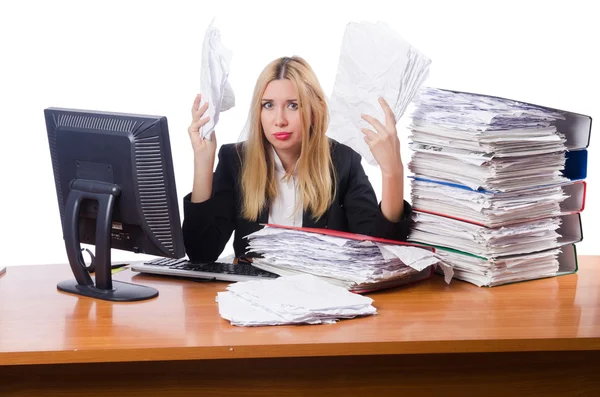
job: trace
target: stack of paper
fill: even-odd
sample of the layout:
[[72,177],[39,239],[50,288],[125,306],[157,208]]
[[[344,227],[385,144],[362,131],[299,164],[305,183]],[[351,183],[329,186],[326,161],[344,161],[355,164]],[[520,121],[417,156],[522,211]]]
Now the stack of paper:
[[510,191],[537,186],[566,182],[560,171],[565,167],[565,138],[552,123],[565,118],[561,113],[505,99],[426,88],[421,91],[415,101],[416,106],[411,127],[411,147],[415,152],[408,169],[420,177],[461,184],[476,190],[481,189],[492,191]]
[[305,274],[268,280],[240,282],[227,287],[228,291],[218,293],[217,299],[221,316],[237,326],[252,326],[298,324],[306,323],[310,324],[333,323],[340,319],[376,314],[376,310],[372,305],[373,299],[354,294],[342,288],[326,282],[314,276]]
[[409,237],[414,241],[426,241],[430,244],[454,249],[489,258],[495,258],[503,256],[527,253],[556,248],[559,235],[556,231],[560,225],[560,218],[547,218],[499,228],[489,228],[441,216],[415,211],[415,226]]
[[[262,256],[253,260],[253,265],[264,270],[281,275],[311,274],[331,283],[356,292],[362,292],[404,284],[429,276],[433,266],[439,262],[433,250],[401,243],[387,243],[380,239],[371,239],[365,236],[359,236],[348,233],[332,232],[339,236],[323,234],[330,231],[324,231],[317,229],[301,229],[278,227],[272,225],[249,235],[249,252]],[[448,283],[452,276],[450,272],[446,274]]]
[[422,211],[439,214],[489,227],[504,226],[542,218],[549,216],[557,216],[561,214],[560,204],[568,197],[560,186],[552,186],[522,190],[506,193],[496,193],[476,191],[464,187],[460,185],[432,182],[415,178],[412,182],[412,205]]
[[368,114],[382,121],[386,119],[377,97],[383,97],[391,107],[397,122],[427,77],[431,61],[407,42],[395,31],[383,23],[348,23],[345,32],[341,48],[337,73],[329,105],[331,117],[327,135],[334,139],[351,147],[372,165],[377,164],[364,138],[361,128],[373,128],[361,118],[361,114]]
[[555,130],[555,121],[566,119],[561,112],[547,108],[508,99],[483,95],[425,87],[420,90],[415,102],[418,107],[413,116],[413,120],[416,125],[427,123],[433,124],[433,127],[468,131],[487,131],[494,135],[493,131],[513,131],[512,135],[519,131],[537,129],[541,131],[546,129]]
[[559,268],[558,256],[561,250],[555,249],[541,252],[497,258],[485,258],[440,248],[437,252],[441,260],[453,265],[454,274],[456,278],[473,283],[478,286],[495,286],[509,283],[554,276]]
[[411,241],[435,245],[441,259],[454,268],[456,277],[476,284],[489,286],[555,275],[559,267],[557,258],[560,250],[561,203],[568,197],[561,186],[568,182],[561,172],[565,167],[566,136],[556,125],[567,118],[563,112],[502,98],[430,88],[424,88],[418,94],[411,127],[411,148],[414,152],[408,168],[414,173],[411,196],[415,213],[416,226],[410,236]]

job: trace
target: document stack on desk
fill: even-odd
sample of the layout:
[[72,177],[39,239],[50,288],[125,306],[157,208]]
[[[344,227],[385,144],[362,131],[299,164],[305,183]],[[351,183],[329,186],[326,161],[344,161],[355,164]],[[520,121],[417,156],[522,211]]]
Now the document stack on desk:
[[521,254],[556,248],[559,235],[556,230],[560,227],[560,218],[552,217],[496,228],[491,228],[439,215],[435,215],[422,212],[415,212],[414,218],[416,222],[410,238],[419,241],[427,240],[428,243],[438,246],[446,246],[480,256],[493,258],[503,256]]
[[228,291],[218,293],[217,299],[221,316],[237,326],[253,326],[299,324],[315,324],[334,323],[340,319],[344,319],[376,314],[376,310],[372,305],[373,299],[352,293],[341,287],[330,284],[317,277],[307,274],[302,275],[286,276],[271,280],[252,281],[240,282],[228,286]]
[[460,184],[475,190],[481,189],[505,192],[568,181],[560,174],[565,164],[565,136],[557,130],[554,121],[566,118],[557,111],[547,110],[518,102],[466,93],[460,93],[430,88],[421,90],[415,102],[417,108],[413,115],[411,150],[415,151],[409,169],[420,177]]
[[[300,274],[311,274],[331,283],[352,291],[361,293],[411,283],[431,276],[435,265],[439,262],[432,248],[423,246],[324,229],[297,228],[268,225],[267,227],[248,236],[249,242],[249,252],[262,256],[253,260],[253,265],[259,268],[282,276]],[[445,281],[449,282],[452,276],[448,267]]]
[[563,185],[554,185],[531,189],[502,193],[498,193],[473,190],[462,186],[418,179],[412,179],[411,184],[413,198],[418,205],[419,210],[430,213],[438,213],[458,219],[467,219],[471,222],[489,227],[505,226],[531,220],[535,220],[549,216],[561,216],[561,204],[570,196]]
[[502,98],[430,88],[424,88],[418,93],[411,129],[411,147],[413,154],[409,167],[414,174],[411,183],[416,225],[410,236],[411,241],[435,245],[438,249],[438,256],[455,269],[455,277],[481,285],[489,286],[550,276],[577,270],[574,243],[582,239],[580,213],[584,206],[585,192],[584,172],[591,124],[589,117]]
[[[540,252],[508,256],[487,258],[469,254],[463,251],[457,251],[441,246],[437,253],[441,260],[452,266],[457,278],[479,286],[486,286],[491,287],[514,282],[555,276],[560,262],[561,252],[559,248]],[[567,257],[572,257],[574,253],[570,253]]]

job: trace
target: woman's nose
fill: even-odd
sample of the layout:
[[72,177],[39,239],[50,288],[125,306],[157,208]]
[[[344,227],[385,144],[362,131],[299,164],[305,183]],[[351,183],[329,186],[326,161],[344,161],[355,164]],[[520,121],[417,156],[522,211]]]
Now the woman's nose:
[[277,125],[278,127],[287,125],[287,120],[285,114],[286,113],[282,110],[278,110],[276,114],[275,123],[276,127]]

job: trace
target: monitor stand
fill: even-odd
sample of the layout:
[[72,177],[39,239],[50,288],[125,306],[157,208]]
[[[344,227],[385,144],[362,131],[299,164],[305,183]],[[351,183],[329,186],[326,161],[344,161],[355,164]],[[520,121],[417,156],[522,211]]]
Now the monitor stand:
[[[70,266],[75,277],[75,280],[68,280],[58,283],[57,288],[61,291],[104,300],[126,302],[145,300],[158,296],[158,290],[145,286],[112,280],[111,265],[111,232],[112,216],[115,200],[120,194],[120,187],[114,184],[90,180],[76,179],[70,183],[70,189],[65,208],[63,229],[66,248]],[[82,258],[79,234],[79,216],[82,201],[87,199],[98,201],[98,212],[96,223],[95,255],[91,266],[95,269],[95,285]]]

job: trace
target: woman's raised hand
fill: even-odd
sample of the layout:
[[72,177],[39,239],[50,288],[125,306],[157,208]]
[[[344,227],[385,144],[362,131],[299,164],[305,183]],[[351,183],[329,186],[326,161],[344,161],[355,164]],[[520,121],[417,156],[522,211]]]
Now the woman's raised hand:
[[400,151],[400,142],[397,135],[396,122],[393,112],[387,103],[383,98],[379,98],[379,102],[385,114],[385,125],[375,118],[369,115],[362,115],[362,118],[368,122],[376,131],[365,128],[360,129],[365,135],[365,140],[380,167],[383,174],[388,176],[403,175],[403,166]]
[[200,162],[202,163],[206,162],[206,165],[210,166],[211,171],[214,164],[214,161],[216,149],[216,140],[214,130],[211,134],[210,139],[203,139],[200,135],[200,128],[209,122],[211,116],[202,117],[208,108],[208,102],[206,102],[200,107],[201,96],[199,93],[195,99],[191,110],[192,116],[192,121],[188,129],[188,133],[191,141],[196,163]]
[[383,215],[391,222],[397,222],[401,219],[404,212],[404,202],[403,198],[404,184],[404,173],[400,150],[400,142],[397,134],[395,117],[392,110],[383,98],[379,98],[379,102],[383,109],[385,114],[385,125],[374,117],[367,115],[362,115],[363,119],[370,123],[376,132],[367,128],[361,129],[365,136],[365,140],[382,171],[382,198],[380,206]]

